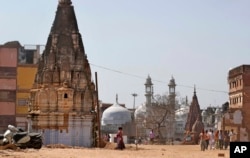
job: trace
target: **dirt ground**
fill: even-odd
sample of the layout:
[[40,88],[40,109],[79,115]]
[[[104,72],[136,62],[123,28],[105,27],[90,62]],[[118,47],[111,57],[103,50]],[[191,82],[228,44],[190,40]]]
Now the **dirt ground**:
[[17,149],[13,150],[9,149],[4,150],[0,150],[0,157],[13,158],[218,158],[229,158],[229,149],[225,150],[212,150],[200,151],[199,145],[138,145],[137,147],[133,144],[126,144],[126,149],[122,150],[115,150],[115,144],[109,143],[103,148],[90,148],[70,147],[62,145],[50,145],[42,147],[40,150],[30,149]]

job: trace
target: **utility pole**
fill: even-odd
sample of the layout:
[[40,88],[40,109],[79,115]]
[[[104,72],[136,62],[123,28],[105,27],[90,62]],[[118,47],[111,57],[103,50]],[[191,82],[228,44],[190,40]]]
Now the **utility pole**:
[[[136,131],[135,135],[136,135],[135,141],[136,147],[136,151],[138,149],[137,144],[138,146],[138,137],[137,139],[138,135],[138,131],[137,122],[135,124],[135,133]],[[139,95],[135,93],[130,94],[134,97],[133,104],[133,114],[135,111],[135,98]]]
[[134,110],[135,108],[135,98],[139,95],[135,93],[130,94],[134,97],[133,108]]
[[99,99],[98,92],[99,94],[98,89],[98,81],[97,72],[95,72],[96,86],[96,92],[97,106],[97,119],[98,133],[98,137],[97,135],[98,139],[98,143],[97,146],[100,147],[101,147],[101,132],[100,117],[100,110]]

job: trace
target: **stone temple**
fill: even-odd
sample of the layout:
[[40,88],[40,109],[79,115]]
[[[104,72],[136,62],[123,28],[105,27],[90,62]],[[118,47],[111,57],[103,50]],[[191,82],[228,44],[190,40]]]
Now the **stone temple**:
[[198,98],[196,94],[196,90],[194,87],[194,92],[190,108],[189,107],[189,112],[187,117],[187,121],[185,127],[186,134],[185,139],[185,141],[186,141],[186,137],[190,137],[188,136],[192,135],[192,140],[189,141],[191,142],[184,142],[186,144],[191,144],[189,143],[198,144],[199,142],[199,135],[204,127],[204,123],[203,125],[202,119],[200,107],[198,100]]
[[96,146],[97,142],[98,119],[95,111],[98,100],[95,85],[92,80],[90,66],[87,57],[85,53],[81,35],[79,32],[76,18],[73,6],[71,0],[59,0],[55,18],[48,37],[45,49],[38,64],[38,68],[33,87],[30,92],[29,115],[29,130],[43,132],[44,136],[44,144],[62,144],[74,146],[80,146],[89,147]]

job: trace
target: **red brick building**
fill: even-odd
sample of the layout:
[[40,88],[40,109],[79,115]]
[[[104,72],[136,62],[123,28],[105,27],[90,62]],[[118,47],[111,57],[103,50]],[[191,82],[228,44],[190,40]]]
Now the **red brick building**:
[[228,74],[229,94],[229,111],[223,115],[223,130],[229,130],[233,129],[234,131],[237,135],[237,141],[249,141],[250,127],[250,74],[250,65],[241,65],[230,70]]

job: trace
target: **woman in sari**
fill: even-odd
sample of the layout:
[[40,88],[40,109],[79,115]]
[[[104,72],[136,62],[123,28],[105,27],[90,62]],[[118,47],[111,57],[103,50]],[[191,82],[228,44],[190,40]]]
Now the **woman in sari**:
[[126,147],[125,146],[123,139],[123,134],[122,127],[119,127],[118,130],[116,137],[117,139],[117,145],[116,149],[118,149],[122,150]]

